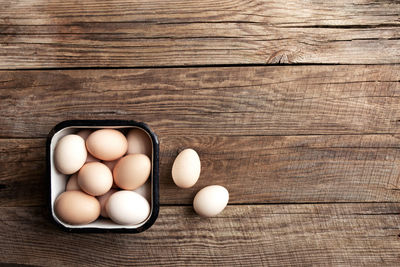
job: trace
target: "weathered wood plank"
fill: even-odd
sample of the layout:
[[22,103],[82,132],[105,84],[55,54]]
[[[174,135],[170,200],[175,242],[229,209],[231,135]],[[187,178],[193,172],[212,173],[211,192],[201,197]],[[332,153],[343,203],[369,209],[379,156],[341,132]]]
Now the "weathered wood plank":
[[400,65],[360,66],[299,66],[295,68],[287,66],[211,68],[181,68],[117,70],[23,71],[0,71],[0,137],[45,137],[51,128],[60,121],[67,119],[133,119],[146,122],[154,129],[159,136],[212,135],[266,135],[331,134],[400,133]]
[[30,264],[45,266],[75,265],[86,266],[100,265],[105,266],[147,265],[158,266],[284,266],[292,265],[345,266],[398,265],[400,245],[399,238],[400,211],[399,204],[375,203],[377,204],[292,205],[228,206],[220,216],[210,219],[203,219],[196,216],[190,207],[161,207],[159,218],[153,227],[141,234],[73,234],[62,232],[48,221],[42,208],[0,208],[0,262],[7,263]]
[[[212,184],[223,184],[230,192],[230,203],[299,203],[322,202],[377,202],[381,201],[394,202],[400,201],[400,149],[399,135],[352,135],[324,136],[233,136],[229,137],[195,136],[180,137],[166,136],[161,137],[160,188],[160,200],[162,204],[191,204],[195,193],[203,187]],[[0,139],[0,206],[32,206],[46,204],[45,155],[45,139]],[[184,190],[176,187],[171,178],[171,169],[173,161],[180,149],[191,147],[198,151],[202,164],[202,172],[199,181],[193,188]]]
[[400,5],[399,1],[379,1],[369,0],[312,1],[306,2],[299,0],[287,2],[282,0],[228,1],[175,1],[109,0],[76,2],[71,0],[42,1],[18,0],[14,1],[1,1],[0,22],[0,69],[22,68],[115,67],[217,64],[272,63],[342,63],[355,64],[400,63],[400,39],[399,22]]

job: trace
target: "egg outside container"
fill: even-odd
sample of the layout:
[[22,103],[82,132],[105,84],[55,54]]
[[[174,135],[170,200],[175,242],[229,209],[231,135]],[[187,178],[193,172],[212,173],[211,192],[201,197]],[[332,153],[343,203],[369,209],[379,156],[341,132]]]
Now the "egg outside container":
[[[158,216],[159,208],[159,142],[156,135],[145,123],[128,120],[67,120],[56,125],[48,134],[46,148],[46,165],[47,180],[49,183],[48,203],[51,220],[57,225],[68,232],[79,232],[83,233],[96,232],[107,232],[138,233],[144,231],[153,225]],[[143,222],[137,225],[127,226],[129,225],[119,225],[107,219],[102,218],[86,225],[70,225],[62,222],[56,215],[54,211],[54,202],[58,195],[65,191],[65,186],[68,179],[68,175],[64,175],[58,172],[54,165],[54,149],[58,140],[68,134],[75,133],[80,130],[89,129],[102,129],[105,128],[128,130],[133,128],[137,128],[141,129],[147,133],[152,142],[152,166],[151,173],[149,178],[151,183],[151,204],[150,202],[151,211],[149,217]]]

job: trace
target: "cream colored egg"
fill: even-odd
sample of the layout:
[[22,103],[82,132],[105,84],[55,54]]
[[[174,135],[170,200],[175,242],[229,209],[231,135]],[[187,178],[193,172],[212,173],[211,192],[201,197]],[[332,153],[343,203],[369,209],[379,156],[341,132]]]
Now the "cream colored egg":
[[129,131],[127,135],[128,147],[128,154],[144,154],[148,156],[150,159],[152,156],[152,143],[150,137],[145,131],[138,128],[134,128]]
[[178,187],[185,188],[189,188],[193,186],[198,180],[200,175],[201,167],[200,159],[196,151],[192,149],[186,149],[179,153],[175,160],[173,164],[172,171],[172,177],[174,182]]
[[229,199],[229,193],[225,187],[218,185],[213,185],[202,188],[196,195],[193,202],[193,207],[197,214],[204,217],[211,217],[215,216],[221,212],[227,206]]
[[97,198],[101,206],[101,211],[100,215],[105,218],[109,218],[108,217],[106,209],[106,204],[110,196],[116,192],[118,191],[114,189],[110,189],[106,194],[97,197]]
[[77,173],[76,173],[72,175],[69,179],[66,185],[66,191],[70,191],[81,190],[81,188],[79,186],[77,179]]
[[82,167],[85,162],[87,157],[87,153],[84,139],[77,135],[72,134],[62,137],[57,143],[54,152],[54,160],[57,170],[64,174],[72,174],[78,171]]
[[114,181],[118,187],[128,190],[132,190],[136,189],[145,183],[149,176],[151,171],[151,164],[150,160],[146,155],[142,154],[132,154],[124,157],[120,159],[114,168],[113,173],[114,177]]
[[55,213],[59,219],[65,223],[75,225],[81,225],[90,223],[94,221],[99,217],[100,213],[100,204],[96,198],[85,193],[81,191],[67,191],[60,194],[56,200],[54,205],[54,209]]
[[102,130],[97,130],[89,135],[86,141],[86,146],[90,154],[99,159],[107,161],[112,161],[117,159],[123,156],[127,151],[128,147],[128,143],[126,138],[120,131],[113,129],[100,129]]
[[115,223],[125,225],[133,225],[138,224],[146,220],[150,213],[150,206],[147,200],[142,196],[136,192],[123,190],[124,191],[119,191],[111,195],[107,202],[106,206],[107,214]]
[[81,189],[87,193],[93,196],[99,196],[104,194],[108,192],[111,188],[113,183],[113,179],[112,174],[108,167],[102,163],[98,162],[91,162],[85,164],[80,170],[78,174],[78,183]]

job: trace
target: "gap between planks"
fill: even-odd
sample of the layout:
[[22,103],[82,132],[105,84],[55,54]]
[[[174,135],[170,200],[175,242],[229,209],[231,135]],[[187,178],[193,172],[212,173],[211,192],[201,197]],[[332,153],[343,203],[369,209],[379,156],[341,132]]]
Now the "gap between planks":
[[99,66],[87,67],[52,67],[30,68],[0,68],[0,72],[19,71],[47,71],[78,70],[134,70],[157,69],[193,69],[200,68],[198,69],[213,68],[223,68],[264,67],[288,67],[311,66],[344,66],[348,65],[355,66],[376,66],[385,65],[383,66],[391,65],[395,66],[400,64],[400,63],[312,63],[308,63],[304,62],[302,63],[292,63],[288,64],[282,63],[251,63],[229,64],[203,64],[195,65],[197,64],[185,65],[155,65],[133,66],[123,66],[117,67],[107,66],[103,67]]

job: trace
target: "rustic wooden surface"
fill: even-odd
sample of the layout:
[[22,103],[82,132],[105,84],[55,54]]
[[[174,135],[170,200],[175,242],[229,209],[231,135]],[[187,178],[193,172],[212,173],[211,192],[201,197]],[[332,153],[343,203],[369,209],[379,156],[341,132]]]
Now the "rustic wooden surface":
[[[195,193],[203,187],[212,183],[225,185],[230,190],[230,203],[241,204],[283,203],[332,202],[397,202],[400,196],[400,149],[400,135],[343,135],[337,136],[286,136],[282,137],[260,136],[247,136],[205,137],[191,136],[179,138],[167,137],[161,138],[160,186],[160,204],[191,204]],[[0,171],[2,194],[0,200],[0,205],[9,206],[45,205],[46,197],[41,190],[45,185],[44,139],[0,139],[0,160],[2,161]],[[202,177],[193,188],[182,190],[176,187],[171,178],[171,167],[178,150],[187,147],[193,147],[198,151],[202,161]]]
[[1,88],[13,90],[2,90],[1,115],[9,120],[0,120],[0,137],[45,137],[50,129],[61,120],[76,118],[130,118],[147,122],[162,137],[168,137],[193,135],[212,136],[243,135],[247,136],[262,135],[287,135],[400,133],[400,87],[400,65],[385,65],[371,66],[365,65],[339,66],[287,66],[183,68],[115,70],[0,71]]
[[121,265],[186,266],[190,265],[213,266],[266,266],[309,265],[324,266],[340,265],[367,266],[398,265],[400,245],[399,238],[400,208],[398,203],[358,204],[250,205],[229,206],[218,218],[202,219],[195,215],[191,207],[163,206],[158,221],[151,229],[139,235],[119,234],[73,234],[62,232],[46,220],[44,210],[38,207],[0,208],[1,227],[0,236],[3,245],[0,261],[49,266],[71,265],[84,266],[103,265],[110,266]]
[[[400,2],[387,0],[291,1],[276,0],[262,1],[175,1],[143,0],[62,1],[0,0],[0,263],[45,266],[130,266],[134,265],[171,266],[334,266],[398,266],[400,262],[400,19]],[[71,234],[63,232],[50,223],[46,210],[45,137],[56,123],[67,119],[133,119],[147,122],[158,135],[161,142],[160,183],[160,215],[154,226],[142,234]],[[230,190],[230,204],[217,218],[203,219],[196,216],[191,207],[193,196],[200,188],[210,184],[222,184]],[[202,161],[202,176],[192,189],[178,189],[171,180],[170,171],[175,156],[184,147],[196,148]]]
[[95,67],[168,66],[173,65],[279,63],[400,63],[400,53],[397,49],[400,45],[400,2],[391,0],[376,1],[372,0],[307,1],[259,0],[252,1],[200,0],[181,1],[177,0],[116,0],[84,1],[78,4],[73,0],[36,1],[31,0],[19,1],[2,0],[0,15],[0,67],[5,69],[24,68]]

